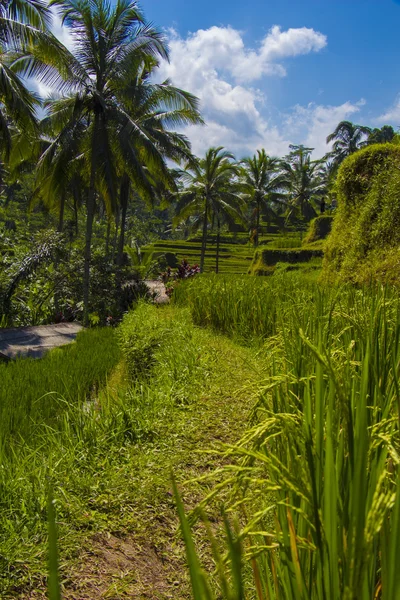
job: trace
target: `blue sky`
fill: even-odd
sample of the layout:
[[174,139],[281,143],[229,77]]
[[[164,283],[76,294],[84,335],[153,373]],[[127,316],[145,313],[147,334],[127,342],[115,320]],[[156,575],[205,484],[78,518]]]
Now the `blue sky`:
[[315,155],[323,155],[327,149],[324,140],[340,120],[347,119],[372,126],[380,126],[386,123],[400,127],[400,46],[399,42],[400,0],[253,0],[247,4],[230,0],[204,0],[200,2],[185,0],[143,0],[140,4],[147,18],[167,33],[171,51],[171,63],[161,67],[159,78],[170,77],[175,85],[199,95],[207,127],[190,127],[186,132],[196,153],[202,154],[209,145],[224,145],[240,156],[252,153],[258,148],[265,147],[269,153],[281,155],[286,152],[289,143],[303,143],[316,148]]

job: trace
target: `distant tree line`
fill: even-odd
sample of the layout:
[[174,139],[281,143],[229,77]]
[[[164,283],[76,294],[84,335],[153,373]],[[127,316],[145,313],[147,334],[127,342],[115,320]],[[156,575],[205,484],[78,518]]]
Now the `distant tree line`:
[[[389,125],[375,130],[343,120],[326,140],[333,148],[323,159],[313,160],[311,148],[293,144],[284,158],[270,157],[262,148],[253,156],[238,161],[223,147],[210,148],[202,159],[192,155],[189,140],[180,132],[185,126],[203,123],[197,98],[167,81],[155,84],[153,76],[162,60],[168,59],[168,49],[163,35],[145,20],[134,0],[119,0],[113,5],[104,0],[53,0],[49,5],[43,0],[12,0],[1,7],[0,109],[1,163],[0,167],[1,201],[5,207],[23,187],[26,192],[24,207],[31,209],[36,205],[57,216],[57,231],[71,239],[79,234],[79,222],[84,218],[82,303],[84,324],[89,323],[93,237],[95,219],[106,221],[105,255],[113,247],[114,276],[117,289],[121,287],[128,219],[133,207],[147,206],[146,215],[167,211],[163,218],[187,232],[201,231],[200,267],[203,271],[209,231],[215,231],[217,247],[216,269],[218,273],[221,231],[238,223],[249,230],[254,246],[258,245],[263,221],[300,225],[332,205],[336,172],[345,158],[368,144],[398,142],[399,137]],[[51,6],[57,11],[73,37],[73,50],[68,50],[51,32]],[[26,81],[32,78],[51,89],[52,95],[44,101],[27,88]],[[143,219],[136,216],[135,226],[140,229]]]

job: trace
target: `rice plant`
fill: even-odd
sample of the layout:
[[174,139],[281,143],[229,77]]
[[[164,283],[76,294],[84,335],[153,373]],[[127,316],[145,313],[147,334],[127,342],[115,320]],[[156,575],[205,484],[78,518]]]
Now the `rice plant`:
[[[248,339],[257,335],[265,341],[261,352],[270,365],[270,376],[261,386],[252,424],[237,445],[226,450],[226,485],[232,489],[228,509],[240,518],[242,526],[238,536],[240,546],[253,568],[253,578],[234,568],[234,554],[240,551],[227,533],[227,557],[216,561],[221,578],[221,597],[232,600],[247,597],[263,599],[307,600],[372,599],[395,600],[400,597],[400,572],[397,566],[400,555],[400,516],[399,417],[400,318],[398,297],[394,290],[319,287],[288,276],[245,284],[240,279],[222,280],[199,279],[189,283],[178,292],[177,301],[184,302],[185,294],[196,321]],[[242,582],[240,589],[228,587],[236,575]],[[186,527],[184,531],[187,545],[190,533]],[[209,497],[218,495],[218,488]]]
[[43,359],[22,358],[12,362],[0,364],[0,454],[10,452],[10,440],[22,440],[26,442],[34,438],[37,432],[45,426],[57,429],[62,420],[62,414],[69,404],[80,404],[104,382],[107,376],[119,360],[120,354],[116,333],[112,328],[85,330],[78,334],[77,341],[65,347],[52,350]]

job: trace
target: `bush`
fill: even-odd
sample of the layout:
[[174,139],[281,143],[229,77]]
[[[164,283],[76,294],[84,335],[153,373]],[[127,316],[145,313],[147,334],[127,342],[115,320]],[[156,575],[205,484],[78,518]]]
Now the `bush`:
[[[336,187],[338,207],[334,220],[332,232],[326,243],[324,269],[326,276],[337,275],[344,279],[361,282],[375,278],[399,282],[398,264],[400,255],[397,249],[400,243],[400,148],[391,144],[380,144],[368,147],[356,153],[344,161],[338,173]],[[383,271],[379,267],[385,264]]]

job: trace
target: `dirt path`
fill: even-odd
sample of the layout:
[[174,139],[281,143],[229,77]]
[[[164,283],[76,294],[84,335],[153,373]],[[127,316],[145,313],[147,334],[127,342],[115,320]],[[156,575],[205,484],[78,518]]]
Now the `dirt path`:
[[160,304],[164,304],[169,302],[169,297],[167,296],[165,286],[163,282],[158,280],[145,280],[145,284],[150,288],[151,292],[155,294],[155,303]]
[[[250,388],[255,379],[261,376],[259,362],[252,350],[237,345],[227,338],[196,328],[196,342],[200,360],[206,366],[204,380],[199,382],[194,396],[180,407],[171,423],[166,423],[165,435],[141,443],[132,450],[121,448],[121,463],[114,468],[121,470],[117,480],[125,489],[117,489],[115,481],[111,485],[104,509],[111,525],[102,532],[87,536],[83,543],[78,541],[75,556],[62,561],[63,585],[63,598],[68,600],[135,599],[182,600],[192,598],[191,594],[184,547],[177,532],[178,520],[171,488],[171,469],[176,477],[186,508],[191,510],[210,491],[211,483],[192,480],[217,469],[222,459],[204,452],[230,442],[235,442],[244,430],[254,401]],[[212,566],[203,528],[197,525],[195,534],[202,560],[211,572]],[[46,594],[38,589],[20,597],[25,600],[44,599]],[[220,508],[213,507],[212,519],[215,525],[220,517]],[[102,468],[99,464],[99,486],[101,488]],[[179,402],[186,402],[183,389]],[[97,518],[103,518],[100,511]]]
[[[249,351],[238,347],[220,336],[210,337],[210,351],[214,354],[215,366],[211,392],[199,398],[199,404],[187,413],[186,417],[178,426],[172,438],[163,441],[140,458],[139,476],[143,478],[143,486],[138,486],[136,501],[130,508],[132,512],[132,531],[111,532],[91,538],[80,558],[80,566],[67,587],[64,598],[71,600],[118,599],[122,598],[141,599],[183,600],[192,598],[190,588],[184,548],[177,534],[178,521],[170,484],[169,472],[171,468],[179,482],[186,508],[191,509],[206,495],[210,488],[209,484],[197,482],[183,483],[216,469],[221,464],[218,459],[202,452],[215,448],[220,448],[222,443],[235,442],[244,430],[253,401],[249,392],[245,390],[246,382],[250,384],[259,368]],[[203,559],[213,569],[201,528],[195,532]],[[218,510],[215,519],[219,518]]]

